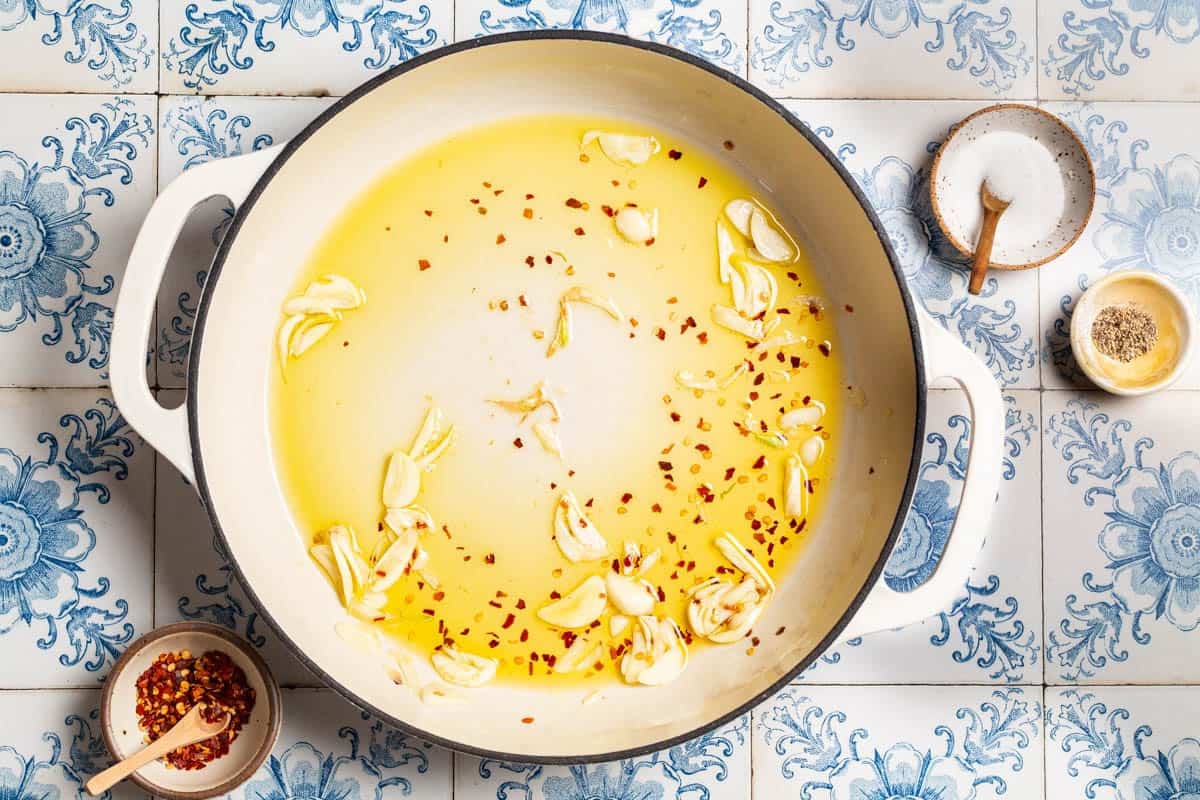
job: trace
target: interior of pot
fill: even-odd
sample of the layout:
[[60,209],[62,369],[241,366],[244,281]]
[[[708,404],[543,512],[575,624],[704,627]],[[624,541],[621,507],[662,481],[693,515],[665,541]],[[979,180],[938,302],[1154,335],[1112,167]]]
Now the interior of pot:
[[[900,512],[912,460],[920,383],[913,338],[898,280],[875,229],[826,153],[806,139],[789,120],[720,75],[653,51],[596,40],[539,39],[492,44],[433,59],[381,82],[312,129],[252,203],[211,279],[197,335],[191,402],[200,486],[249,588],[274,626],[322,676],[366,706],[451,746],[527,759],[588,759],[661,745],[744,710],[825,644],[876,568]],[[533,690],[499,684],[469,692],[467,703],[424,704],[410,689],[395,685],[377,664],[351,650],[333,628],[345,614],[306,553],[276,479],[267,419],[267,388],[279,308],[311,249],[339,211],[389,165],[456,131],[508,116],[551,112],[601,114],[634,119],[719,149],[725,138],[737,141],[736,150],[721,156],[751,179],[809,251],[832,302],[856,309],[841,319],[839,337],[846,382],[860,388],[866,404],[848,403],[830,499],[807,549],[780,587],[757,629],[786,634],[764,636],[753,659],[739,646],[703,648],[678,680],[661,688],[605,686],[601,702],[582,704],[590,689]]]

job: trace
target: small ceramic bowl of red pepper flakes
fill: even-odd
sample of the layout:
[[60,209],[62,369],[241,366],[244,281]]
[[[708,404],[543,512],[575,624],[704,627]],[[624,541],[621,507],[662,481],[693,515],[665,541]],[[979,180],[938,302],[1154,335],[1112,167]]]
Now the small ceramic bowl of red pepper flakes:
[[194,706],[203,703],[206,713],[218,718],[228,715],[231,721],[217,737],[181,748],[133,773],[131,780],[149,793],[170,800],[199,800],[229,793],[255,774],[273,748],[281,722],[279,689],[267,666],[252,645],[225,629],[212,624],[187,622],[161,627],[135,641],[117,661],[105,685],[100,708],[102,736],[114,761],[123,759],[163,735]]

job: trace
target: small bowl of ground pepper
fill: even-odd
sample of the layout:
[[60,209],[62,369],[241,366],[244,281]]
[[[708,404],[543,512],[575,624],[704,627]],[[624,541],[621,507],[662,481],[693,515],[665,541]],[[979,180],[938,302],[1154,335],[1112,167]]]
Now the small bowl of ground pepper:
[[231,721],[219,735],[171,752],[133,773],[130,780],[154,795],[171,800],[199,800],[229,793],[252,776],[270,753],[278,735],[281,719],[279,689],[266,664],[252,646],[219,626],[203,623],[180,623],[159,628],[135,641],[116,663],[105,685],[100,708],[102,735],[114,761],[130,756],[170,730],[192,707],[203,702],[206,713],[216,719],[228,714]]
[[1186,298],[1170,281],[1153,272],[1132,270],[1113,273],[1094,283],[1078,300],[1072,316],[1070,340],[1076,362],[1097,387],[1114,394],[1132,396],[1149,394],[1169,386],[1181,375],[1189,359],[1193,343],[1194,317]]

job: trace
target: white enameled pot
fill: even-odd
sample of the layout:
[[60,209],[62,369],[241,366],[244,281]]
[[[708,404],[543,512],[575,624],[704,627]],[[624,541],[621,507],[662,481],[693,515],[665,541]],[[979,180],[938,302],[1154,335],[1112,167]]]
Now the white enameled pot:
[[[669,746],[731,719],[773,693],[834,642],[928,618],[949,606],[963,587],[984,536],[1000,475],[1003,419],[1001,396],[988,370],[952,336],[914,311],[888,238],[847,171],[804,125],[748,83],[673,49],[602,34],[571,32],[528,32],[464,42],[430,53],[384,73],[341,100],[285,146],[192,168],[166,188],[152,208],[135,244],[117,305],[111,369],[114,397],[129,422],[196,485],[247,590],[263,615],[313,671],[356,703],[421,736],[456,749],[516,760],[571,762],[610,759]],[[740,647],[704,647],[679,679],[661,688],[606,686],[602,702],[583,704],[584,689],[538,690],[499,684],[472,691],[466,703],[429,704],[391,681],[377,664],[354,653],[334,631],[344,612],[307,555],[277,480],[267,420],[267,394],[279,308],[310,251],[339,212],[391,164],[455,132],[499,118],[545,112],[601,114],[632,119],[704,144],[736,139],[736,150],[721,157],[754,181],[787,228],[803,241],[830,297],[855,307],[839,321],[839,344],[848,383],[858,387],[867,402],[847,407],[830,499],[805,555],[784,579],[758,627],[786,634],[764,636],[753,659]],[[876,582],[908,510],[920,459],[927,383],[945,377],[965,388],[972,410],[971,454],[956,524],[936,573],[918,589],[901,595]],[[160,279],[178,231],[195,204],[218,194],[232,199],[239,211],[215,259],[196,319],[186,406],[168,411],[158,405],[144,379],[144,356]]]

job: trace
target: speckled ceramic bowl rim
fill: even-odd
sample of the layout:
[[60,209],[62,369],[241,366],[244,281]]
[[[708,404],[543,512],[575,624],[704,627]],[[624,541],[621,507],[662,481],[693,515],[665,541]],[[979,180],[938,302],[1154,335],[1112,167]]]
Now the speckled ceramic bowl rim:
[[936,187],[941,158],[947,144],[967,125],[981,116],[1009,109],[1018,109],[1033,112],[1051,121],[1063,130],[1081,153],[1087,168],[1089,189],[1087,209],[1073,235],[1059,249],[1042,259],[1018,264],[1009,264],[992,261],[988,268],[1002,270],[1025,270],[1043,265],[1059,257],[1075,244],[1089,224],[1095,205],[1095,172],[1093,163],[1085,145],[1076,133],[1065,123],[1055,115],[1039,107],[1021,103],[1001,103],[991,105],[973,112],[954,125],[938,149],[932,163],[929,184],[931,206],[938,225],[955,248],[966,257],[974,256],[974,249],[961,241],[951,232],[942,215]]
[[1127,270],[1111,273],[1087,288],[1076,302],[1069,333],[1073,354],[1078,352],[1076,345],[1086,334],[1080,329],[1084,315],[1079,312],[1085,307],[1087,296],[1105,286],[1127,280],[1140,279],[1153,283],[1172,298],[1181,310],[1183,344],[1175,364],[1167,374],[1156,382],[1140,386],[1128,387],[1117,384],[1105,375],[1095,370],[1093,364],[1076,356],[1075,361],[1087,377],[1098,388],[1115,395],[1132,397],[1143,396],[1165,389],[1178,380],[1186,368],[1194,351],[1197,326],[1195,312],[1180,289],[1170,280],[1157,273],[1146,270]]
[[231,792],[251,778],[270,754],[278,737],[282,720],[280,689],[268,666],[258,653],[244,641],[217,625],[195,622],[181,622],[156,628],[133,642],[115,663],[104,685],[99,708],[101,733],[107,749],[112,757],[116,758],[118,752],[110,721],[110,707],[112,692],[134,656],[165,637],[182,633],[198,633],[216,636],[247,657],[261,676],[266,689],[268,712],[267,732],[255,753],[243,769],[227,780],[210,788],[192,791],[177,790],[148,780],[135,772],[128,780],[156,796],[170,800],[202,800]]

